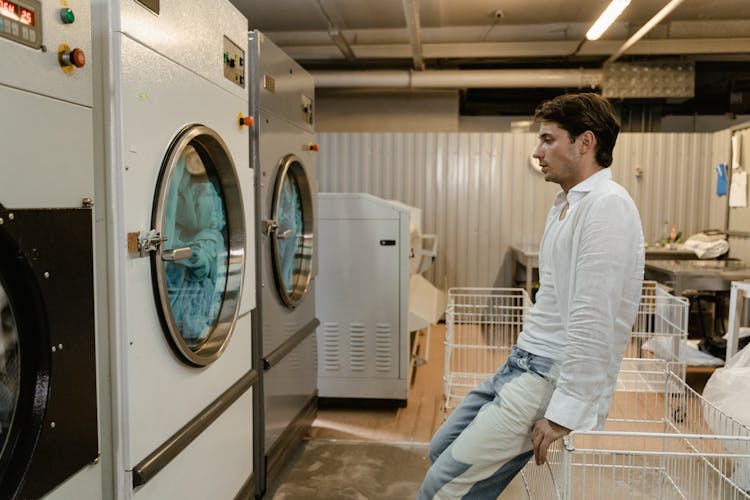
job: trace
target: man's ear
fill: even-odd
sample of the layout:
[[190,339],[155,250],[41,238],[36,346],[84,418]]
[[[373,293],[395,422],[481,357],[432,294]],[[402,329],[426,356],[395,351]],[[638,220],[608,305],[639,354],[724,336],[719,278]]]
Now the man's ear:
[[587,130],[579,135],[579,153],[582,155],[589,151],[589,150],[593,151],[596,145],[596,137],[592,131]]

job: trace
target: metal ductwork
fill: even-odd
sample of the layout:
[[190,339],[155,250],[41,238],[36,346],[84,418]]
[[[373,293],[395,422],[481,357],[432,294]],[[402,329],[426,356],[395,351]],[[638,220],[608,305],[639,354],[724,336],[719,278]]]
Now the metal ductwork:
[[591,88],[600,86],[603,76],[603,70],[599,69],[509,69],[505,70],[428,70],[424,71],[402,70],[340,71],[317,71],[312,73],[317,88],[336,88],[363,89],[367,88],[420,89],[496,88]]

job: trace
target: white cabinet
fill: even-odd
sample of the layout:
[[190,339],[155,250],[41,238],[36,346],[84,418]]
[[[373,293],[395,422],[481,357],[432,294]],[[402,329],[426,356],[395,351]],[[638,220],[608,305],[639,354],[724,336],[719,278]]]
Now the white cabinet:
[[404,205],[361,193],[318,193],[319,269],[316,292],[316,314],[321,323],[318,329],[318,384],[320,397],[343,398],[390,399],[405,404],[408,390],[409,348],[409,333],[407,328],[409,281],[409,208]]

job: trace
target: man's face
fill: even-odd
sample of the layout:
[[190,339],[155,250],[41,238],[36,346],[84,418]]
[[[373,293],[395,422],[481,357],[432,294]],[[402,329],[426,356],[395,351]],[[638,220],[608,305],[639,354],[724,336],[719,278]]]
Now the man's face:
[[579,182],[579,167],[581,156],[577,140],[572,142],[569,133],[553,122],[541,122],[538,136],[539,142],[531,155],[539,161],[545,181],[558,183],[566,192]]

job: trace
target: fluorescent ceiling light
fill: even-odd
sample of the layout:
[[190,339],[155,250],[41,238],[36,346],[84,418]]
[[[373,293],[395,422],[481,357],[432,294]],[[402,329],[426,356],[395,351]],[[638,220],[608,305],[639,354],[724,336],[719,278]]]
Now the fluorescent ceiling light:
[[585,36],[589,40],[596,40],[607,30],[614,21],[630,3],[630,0],[613,0],[610,4],[588,31]]

